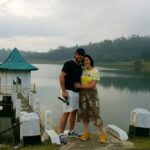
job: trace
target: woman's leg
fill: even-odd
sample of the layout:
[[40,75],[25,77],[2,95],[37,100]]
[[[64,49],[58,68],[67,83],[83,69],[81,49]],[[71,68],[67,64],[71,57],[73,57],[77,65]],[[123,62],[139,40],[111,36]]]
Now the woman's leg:
[[107,139],[106,134],[102,125],[101,127],[100,125],[99,130],[100,134],[99,138],[99,142],[103,144],[104,143],[105,143]]
[[101,135],[105,135],[105,132],[103,126],[102,126],[98,128],[100,129],[99,130]]
[[89,128],[89,124],[85,122],[83,122],[84,133],[81,135],[80,140],[84,141],[89,139],[90,137]]
[[84,122],[83,121],[84,133],[89,133],[89,124]]

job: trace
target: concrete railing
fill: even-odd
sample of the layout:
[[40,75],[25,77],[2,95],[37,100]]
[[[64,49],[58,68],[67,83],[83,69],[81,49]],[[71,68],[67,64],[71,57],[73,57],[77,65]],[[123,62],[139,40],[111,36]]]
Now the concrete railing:
[[15,90],[14,87],[15,86],[1,86],[0,91],[1,94],[13,94]]

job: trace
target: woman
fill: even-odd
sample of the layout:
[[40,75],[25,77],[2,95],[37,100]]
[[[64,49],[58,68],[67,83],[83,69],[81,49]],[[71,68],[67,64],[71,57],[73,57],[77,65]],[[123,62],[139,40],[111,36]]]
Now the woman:
[[76,83],[75,86],[76,88],[80,88],[80,101],[79,99],[80,104],[80,108],[78,112],[78,119],[79,123],[81,120],[83,123],[84,129],[84,133],[81,135],[80,140],[84,141],[90,138],[89,126],[89,122],[92,121],[93,121],[95,126],[97,126],[100,132],[99,141],[101,143],[105,143],[106,139],[106,135],[103,129],[103,123],[101,117],[98,115],[100,114],[99,109],[99,100],[96,85],[96,81],[100,80],[100,77],[99,72],[95,67],[94,69],[94,64],[93,60],[90,55],[85,55],[83,64],[84,66],[83,72],[81,78],[81,85],[80,83]]

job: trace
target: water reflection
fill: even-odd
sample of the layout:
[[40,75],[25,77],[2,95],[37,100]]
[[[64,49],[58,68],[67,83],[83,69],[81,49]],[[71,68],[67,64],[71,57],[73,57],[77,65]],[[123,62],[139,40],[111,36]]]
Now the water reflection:
[[131,77],[101,77],[101,79],[100,84],[104,87],[108,87],[112,86],[117,89],[121,91],[121,90],[125,90],[126,89],[130,91],[131,92],[140,92],[138,91],[149,92],[150,90],[150,78],[142,77],[133,77],[135,78]]
[[149,92],[150,90],[150,76],[146,76],[142,74],[140,74],[134,71],[123,69],[105,68],[99,68],[101,76],[101,79],[100,84],[104,87],[113,87],[121,91],[124,90],[129,90],[131,92],[140,92],[138,91]]
[[[114,124],[127,131],[128,131],[130,114],[131,111],[136,108],[144,108],[149,110],[150,106],[149,100],[150,94],[150,77],[139,74],[125,70],[121,69],[105,68],[100,68],[100,73],[101,79],[98,85],[98,90],[100,98],[101,114],[104,120],[105,125],[110,124]],[[52,110],[52,118],[57,125],[59,124],[60,115],[62,114],[62,102],[57,99],[57,98],[60,93],[60,88],[59,81],[58,77],[62,67],[62,65],[53,65],[49,64],[49,65],[42,64],[40,65],[35,65],[40,68],[38,71],[32,72],[32,82],[36,83],[38,91],[38,95],[40,100],[41,108],[43,110]],[[77,122],[75,127],[78,132],[82,131],[82,124]],[[96,130],[96,129],[91,122],[90,126],[92,132]]]

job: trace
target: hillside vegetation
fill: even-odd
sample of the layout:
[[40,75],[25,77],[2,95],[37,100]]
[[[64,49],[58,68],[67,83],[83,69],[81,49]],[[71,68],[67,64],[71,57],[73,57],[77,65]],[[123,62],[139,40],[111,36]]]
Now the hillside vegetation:
[[[61,46],[56,49],[52,49],[47,52],[39,52],[41,53],[28,51],[29,52],[22,51],[20,50],[23,55],[29,62],[36,63],[56,63],[63,62],[73,57],[75,50],[79,47],[81,47],[85,49],[87,53],[91,55],[94,59],[96,64],[107,64],[125,62],[130,62],[132,61],[138,64],[138,62],[143,61],[148,62],[146,61],[150,61],[150,37],[148,36],[143,36],[133,35],[127,38],[124,37],[118,38],[114,40],[105,40],[98,43],[93,43],[91,42],[87,45],[83,45],[71,47],[65,47]],[[11,50],[5,50],[4,48],[0,50],[0,60],[1,62],[5,60],[8,55],[10,54]]]

